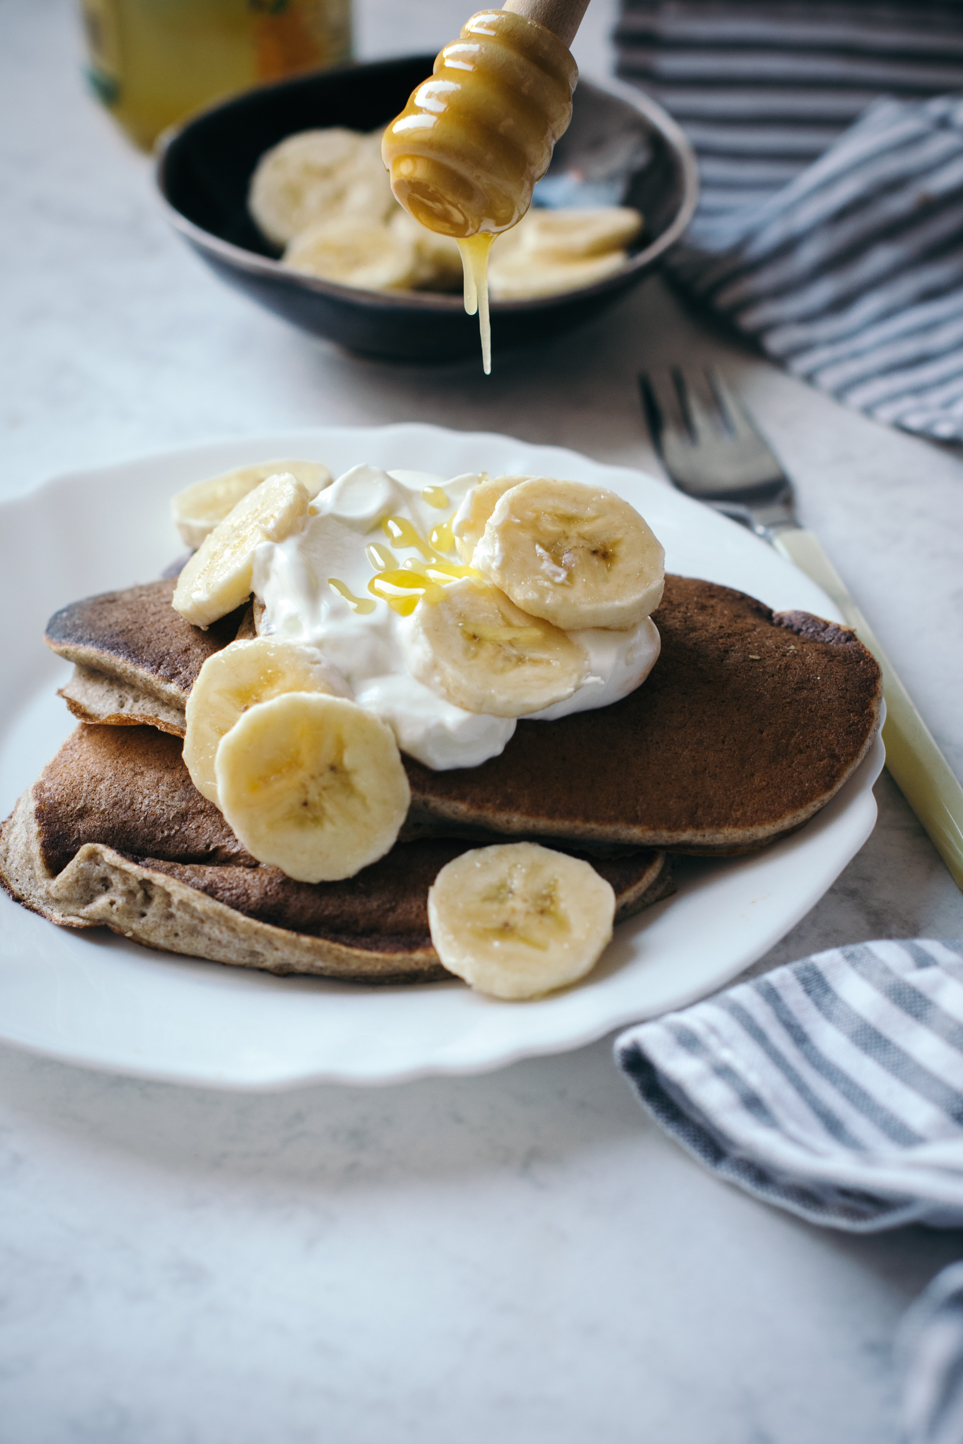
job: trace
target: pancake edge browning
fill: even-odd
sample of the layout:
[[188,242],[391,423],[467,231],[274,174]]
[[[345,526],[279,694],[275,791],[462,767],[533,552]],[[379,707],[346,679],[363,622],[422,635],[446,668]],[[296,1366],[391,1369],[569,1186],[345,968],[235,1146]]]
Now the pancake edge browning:
[[[569,824],[565,839],[602,853],[613,848],[646,846],[670,851],[680,855],[730,857],[754,853],[795,833],[828,804],[860,766],[877,736],[880,708],[877,700],[874,723],[860,751],[839,781],[805,808],[799,809],[776,830],[759,828],[756,837],[747,837],[742,828],[739,841],[720,839],[719,832],[703,832],[680,842],[678,832],[647,831],[643,838],[636,828]],[[72,678],[58,693],[78,720],[88,724],[119,726],[147,725],[183,739],[186,732],[186,718],[183,709],[171,707],[133,685],[126,684],[93,669],[77,665]],[[405,840],[436,836],[461,836],[482,842],[510,838],[560,838],[558,826],[510,813],[490,812],[481,817],[477,809],[422,796],[413,782],[411,806],[400,836]]]
[[[162,862],[126,856],[105,843],[85,842],[58,873],[52,873],[45,864],[35,802],[35,786],[24,793],[10,817],[0,828],[0,884],[14,900],[58,926],[75,929],[104,928],[155,950],[284,975],[302,974],[362,984],[407,984],[451,979],[431,945],[390,951],[351,947],[331,939],[304,934],[251,917],[170,874]],[[619,894],[616,923],[671,895],[674,889],[663,854],[657,854],[633,885]]]
[[84,723],[117,726],[151,725],[166,733],[183,738],[186,732],[186,715],[183,707],[151,695],[135,682],[111,676],[95,668],[77,663],[71,678],[57,693],[65,702],[71,714]]
[[[122,726],[149,725],[181,738],[186,735],[186,704],[189,693],[180,685],[168,683],[164,689],[152,689],[150,676],[127,659],[118,659],[91,646],[87,652],[83,652],[74,645],[53,639],[48,629],[45,639],[49,647],[66,660],[75,660],[74,671],[69,681],[58,692],[72,714],[81,721],[92,724]],[[234,640],[251,640],[257,636],[254,607],[249,606],[242,615]],[[110,668],[90,664],[91,659]],[[77,660],[82,655],[88,656],[88,661]]]
[[174,877],[155,871],[101,844],[85,843],[59,875],[50,875],[42,858],[31,790],[25,793],[0,833],[0,882],[15,900],[58,926],[79,929],[102,927],[152,949],[284,975],[294,973],[373,983],[412,983],[450,977],[431,948],[404,955],[408,966],[399,969],[399,955],[349,948],[331,941],[296,933],[248,917]]
[[[850,631],[802,612],[774,613],[745,594],[694,579],[667,577],[667,602],[675,591],[723,608],[723,616],[747,617],[772,638],[794,633],[805,645],[848,658],[847,708],[840,714],[840,726],[850,732],[837,764],[801,805],[788,805],[775,816],[700,824],[695,813],[670,824],[668,816],[618,815],[622,807],[614,806],[606,817],[593,820],[590,808],[579,816],[520,802],[517,790],[500,784],[497,775],[516,749],[511,742],[505,756],[471,770],[463,783],[456,773],[435,774],[406,757],[413,802],[402,836],[406,838],[451,835],[559,839],[591,851],[622,845],[706,856],[734,856],[756,851],[795,832],[820,811],[848,781],[864,759],[878,731],[882,692],[878,666]],[[258,620],[251,608],[218,639],[176,620],[182,659],[177,679],[167,678],[162,702],[155,672],[158,661],[151,653],[143,667],[137,662],[138,598],[144,598],[151,611],[158,609],[168,582],[147,587],[87,600],[57,614],[48,630],[48,645],[77,664],[74,676],[61,692],[72,712],[83,721],[119,725],[149,724],[176,736],[185,735],[184,711],[192,679],[206,653],[218,650],[234,636],[254,636]],[[98,638],[96,631],[106,601],[134,628],[132,634]],[[547,726],[583,728],[587,714]],[[656,672],[643,693],[659,687]],[[512,798],[512,807],[499,806],[500,795]],[[792,692],[779,702],[795,706]],[[493,771],[493,789],[485,779]]]
[[[177,579],[165,576],[156,581],[82,599],[59,610],[48,621],[43,640],[54,653],[75,664],[78,672],[62,693],[76,715],[81,716],[97,686],[103,691],[107,683],[120,684],[144,717],[183,713],[190,690],[205,660],[235,639],[254,636],[252,605],[248,604],[215,622],[205,632],[187,622],[171,605]],[[110,698],[93,707],[103,712]],[[119,708],[117,714],[123,718],[127,708]]]
[[[481,827],[505,836],[564,836],[570,844],[587,849],[599,844],[646,846],[682,855],[730,858],[755,852],[800,830],[836,796],[858,769],[872,747],[879,730],[883,697],[881,672],[876,661],[851,630],[799,610],[774,613],[749,596],[720,585],[667,576],[667,590],[670,582],[731,598],[776,637],[790,635],[850,659],[846,664],[852,675],[850,721],[859,736],[859,744],[843,749],[849,754],[834,767],[831,781],[802,805],[785,808],[777,818],[752,825],[744,821],[702,828],[691,822],[668,828],[642,821],[607,820],[600,823],[551,815],[550,807],[540,816],[517,802],[512,812],[485,804],[483,785],[477,797],[445,796],[458,790],[458,774],[432,774],[416,762],[408,765],[412,802],[406,827],[427,834],[433,829]],[[635,705],[639,698],[643,707],[659,683],[654,668],[651,681],[599,713],[588,712],[560,720],[559,728],[585,725],[585,720]],[[499,765],[501,757],[474,770],[481,776],[485,768]]]

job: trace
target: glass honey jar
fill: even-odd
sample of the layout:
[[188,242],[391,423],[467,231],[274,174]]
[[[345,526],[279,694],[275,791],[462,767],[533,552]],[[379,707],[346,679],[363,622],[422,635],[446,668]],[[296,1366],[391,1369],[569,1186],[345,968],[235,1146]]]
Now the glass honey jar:
[[303,71],[335,65],[351,58],[351,0],[81,0],[89,55],[88,76],[94,91],[138,145],[148,149],[165,128],[205,105],[249,87]]

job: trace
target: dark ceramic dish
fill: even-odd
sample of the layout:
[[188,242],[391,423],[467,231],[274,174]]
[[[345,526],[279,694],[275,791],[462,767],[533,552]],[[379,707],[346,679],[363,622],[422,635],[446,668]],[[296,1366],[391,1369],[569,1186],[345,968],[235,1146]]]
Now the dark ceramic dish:
[[[412,89],[431,72],[432,56],[417,56],[365,64],[308,75],[250,91],[199,114],[166,137],[158,159],[157,179],[172,224],[221,278],[296,325],[360,353],[404,361],[444,361],[479,353],[478,320],[465,315],[460,296],[423,292],[369,292],[302,275],[280,265],[246,211],[249,179],[261,154],[288,135],[304,129],[340,125],[366,132],[386,123],[403,107]],[[494,351],[552,337],[600,313],[641,280],[680,236],[694,209],[697,190],[696,165],[688,142],[667,114],[643,93],[615,86],[608,92],[583,81],[577,86],[572,124],[557,148],[549,175],[578,168],[583,157],[598,151],[601,137],[618,133],[634,140],[636,159],[624,200],[644,213],[645,227],[640,246],[621,270],[589,287],[560,295],[491,305]]]

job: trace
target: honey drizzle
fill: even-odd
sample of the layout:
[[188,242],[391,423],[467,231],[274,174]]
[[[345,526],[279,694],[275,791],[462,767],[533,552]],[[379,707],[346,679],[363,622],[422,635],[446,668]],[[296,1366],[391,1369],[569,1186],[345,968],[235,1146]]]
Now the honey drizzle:
[[391,515],[382,519],[381,526],[385,534],[394,545],[400,549],[417,549],[427,561],[443,560],[429,543],[417,531],[411,522],[405,518]]
[[371,566],[376,570],[387,570],[397,566],[397,561],[390,549],[377,542],[366,546],[366,556]]
[[467,315],[478,314],[484,374],[491,375],[491,337],[489,307],[488,272],[488,261],[494,235],[488,232],[479,232],[474,235],[457,239],[463,267],[464,283],[464,304]]
[[346,584],[335,578],[328,578],[328,585],[340,594],[356,613],[364,615],[371,613],[375,608],[376,603],[366,598],[355,597]]
[[[378,542],[365,547],[370,565],[380,568],[367,585],[372,596],[385,602],[400,615],[409,616],[421,600],[431,605],[441,599],[445,585],[457,579],[479,576],[474,569],[450,560],[441,553],[453,550],[454,542],[450,518],[431,531],[430,540],[426,540],[406,518],[386,515],[381,522],[382,530],[398,550],[415,550],[420,556],[406,558],[399,567],[392,551]],[[353,600],[343,584],[332,582],[347,600]],[[376,603],[372,602],[364,608],[371,611]]]
[[452,523],[453,523],[453,515],[430,532],[429,539],[430,543],[438,552],[451,552],[455,550],[455,542]]
[[445,492],[441,487],[431,486],[427,486],[421,490],[421,498],[429,505],[437,509],[441,509],[449,505],[449,498]]
[[406,617],[412,613],[420,600],[437,601],[442,593],[442,586],[413,571],[400,570],[380,572],[368,583],[369,591],[377,598],[385,601],[394,611]]

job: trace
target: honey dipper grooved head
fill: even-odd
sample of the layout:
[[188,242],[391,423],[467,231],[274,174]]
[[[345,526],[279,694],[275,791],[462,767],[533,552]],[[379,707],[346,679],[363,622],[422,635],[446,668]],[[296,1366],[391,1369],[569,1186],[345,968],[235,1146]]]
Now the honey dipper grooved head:
[[514,225],[529,208],[534,184],[547,170],[555,143],[569,126],[577,69],[565,45],[548,29],[526,17],[502,10],[485,10],[473,16],[462,29],[459,39],[444,48],[436,59],[432,76],[414,90],[404,110],[385,131],[382,153],[396,198],[418,222],[438,232],[464,239],[481,231],[495,234]]

